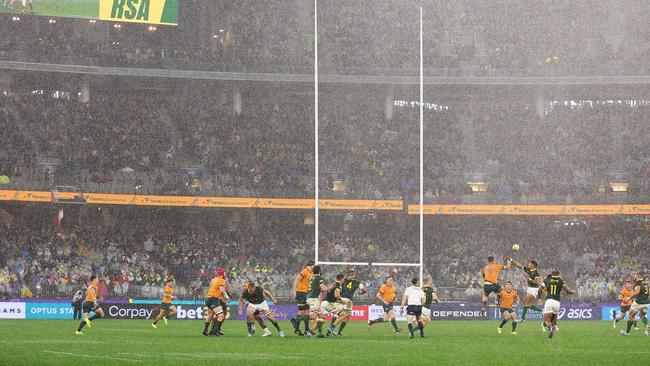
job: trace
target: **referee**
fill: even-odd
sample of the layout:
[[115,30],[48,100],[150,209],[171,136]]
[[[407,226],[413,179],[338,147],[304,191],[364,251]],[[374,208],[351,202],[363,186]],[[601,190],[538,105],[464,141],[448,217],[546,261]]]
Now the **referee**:
[[425,301],[425,294],[419,286],[419,278],[412,278],[412,286],[405,289],[402,301],[401,315],[403,315],[405,306],[408,305],[406,308],[407,312],[407,322],[409,333],[409,338],[414,338],[414,330],[413,323],[416,322],[421,335],[419,336],[424,337],[424,327],[421,320],[422,310],[422,306]]

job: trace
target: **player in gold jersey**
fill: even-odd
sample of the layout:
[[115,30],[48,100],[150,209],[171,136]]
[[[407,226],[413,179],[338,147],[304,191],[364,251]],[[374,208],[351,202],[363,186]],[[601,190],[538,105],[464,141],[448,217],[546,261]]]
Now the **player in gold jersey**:
[[176,314],[176,307],[172,303],[173,295],[173,291],[174,279],[170,277],[166,282],[164,290],[164,295],[161,304],[160,311],[152,324],[152,328],[157,328],[157,323],[162,319],[165,325],[169,324],[168,323],[168,318],[169,318]]
[[[87,290],[85,299],[83,303],[82,302],[83,319],[75,333],[75,335],[84,335],[81,331],[86,324],[91,329],[91,321],[95,320],[95,319],[104,317],[103,311],[98,303],[99,292],[98,283],[98,278],[95,274],[90,277],[90,283]],[[91,318],[90,314],[91,311],[95,313]]]
[[313,269],[316,263],[312,260],[309,260],[301,271],[295,277],[292,290],[292,294],[295,298],[298,309],[296,318],[289,319],[294,328],[294,333],[299,336],[304,335],[300,329],[300,323],[304,321],[305,333],[310,333],[309,329],[310,317],[310,307],[307,303],[307,293],[309,292],[311,280],[313,275]]
[[396,317],[396,313],[393,306],[394,306],[396,299],[396,290],[394,286],[394,280],[392,276],[388,276],[384,284],[380,288],[376,296],[380,301],[384,311],[384,316],[380,318],[375,319],[368,322],[368,330],[370,330],[373,324],[390,321],[396,333],[401,333],[401,329],[397,327]]
[[[209,288],[205,304],[208,309],[203,334],[205,336],[220,336],[224,334],[220,330],[222,325],[225,320],[225,316],[228,304],[230,300],[227,290],[226,274],[225,269],[221,268],[216,271],[216,276],[212,281]],[[208,329],[211,323],[213,323],[212,329],[208,333]]]

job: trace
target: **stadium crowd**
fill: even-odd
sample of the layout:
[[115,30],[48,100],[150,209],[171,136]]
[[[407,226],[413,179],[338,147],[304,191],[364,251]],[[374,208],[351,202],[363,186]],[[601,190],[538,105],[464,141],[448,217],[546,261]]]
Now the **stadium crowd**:
[[[145,210],[80,208],[66,210],[65,222],[55,229],[48,219],[23,209],[14,209],[4,215],[0,243],[4,249],[0,258],[0,292],[5,297],[38,297],[69,296],[82,287],[90,274],[98,273],[102,280],[102,296],[106,298],[159,297],[164,279],[171,273],[177,280],[180,297],[201,298],[217,268],[226,268],[231,284],[235,285],[246,279],[253,279],[283,297],[288,297],[293,278],[307,260],[313,258],[313,227],[302,223],[300,214],[257,213],[253,211],[221,213],[215,216],[208,213],[184,213],[178,209],[151,211]],[[602,221],[566,223],[547,219],[539,220],[473,222],[471,226],[454,219],[437,219],[425,226],[425,273],[431,275],[441,294],[456,298],[474,298],[479,295],[482,283],[480,272],[488,255],[495,255],[501,263],[508,255],[523,263],[530,259],[538,260],[543,276],[556,266],[578,290],[578,298],[610,300],[631,272],[650,268],[650,259],[644,249],[648,244],[647,226],[640,222]],[[404,223],[398,215],[367,216],[325,217],[321,227],[319,258],[327,262],[372,262],[415,263],[418,259],[417,222],[411,219]],[[359,277],[373,290],[378,288],[388,274],[396,276],[398,286],[405,286],[417,267],[385,266],[357,266]],[[519,290],[525,288],[523,271],[511,270],[503,273],[502,281],[511,280]],[[326,279],[348,267],[325,265]],[[509,250],[512,243],[521,243],[522,251],[514,254]]]
[[[5,143],[0,159],[1,174],[11,177],[10,188],[51,190],[55,186],[73,186],[89,192],[219,196],[307,198],[313,195],[313,107],[310,98],[273,96],[269,88],[241,90],[237,107],[230,96],[216,86],[188,83],[172,95],[135,90],[116,95],[99,89],[88,102],[81,102],[69,92],[46,90],[0,93],[0,122]],[[650,136],[644,132],[649,103],[641,100],[621,101],[546,102],[541,109],[513,102],[500,103],[498,107],[486,103],[470,106],[451,102],[439,110],[427,110],[425,124],[425,201],[440,203],[636,203],[650,194]],[[373,88],[363,96],[355,85],[325,87],[322,94],[319,141],[320,178],[319,187],[322,197],[362,199],[401,199],[410,203],[418,200],[418,145],[417,132],[410,122],[417,120],[417,108],[392,104],[389,112],[380,91]],[[465,179],[467,173],[483,173],[488,184],[487,191],[473,194]],[[609,182],[611,172],[621,172],[630,185],[627,193],[612,192]],[[58,162],[55,174],[47,174],[42,160]],[[343,181],[345,187],[335,186],[334,181]]]
[[[50,18],[10,14],[0,7],[0,32],[13,36],[0,38],[0,59],[52,63],[129,67],[227,71],[311,73],[313,66],[313,8],[302,1],[266,3],[244,0],[236,4],[203,0],[182,4],[178,26],[119,25],[112,23],[60,18],[51,23]],[[650,51],[641,34],[632,29],[642,28],[648,21],[647,4],[633,1],[634,5],[612,8],[611,4],[581,1],[577,4],[545,3],[531,9],[521,2],[479,3],[469,1],[442,1],[424,4],[425,60],[428,75],[446,76],[615,75],[647,75],[647,65],[635,61],[646,57]],[[319,61],[324,71],[342,74],[412,74],[418,67],[419,12],[417,4],[404,0],[396,4],[392,1],[355,2],[319,1]],[[626,23],[630,28],[620,29],[616,25]]]

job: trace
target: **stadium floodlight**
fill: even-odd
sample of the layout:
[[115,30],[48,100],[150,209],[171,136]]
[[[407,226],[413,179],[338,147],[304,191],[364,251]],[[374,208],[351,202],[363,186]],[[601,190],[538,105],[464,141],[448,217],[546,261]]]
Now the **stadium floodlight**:
[[613,192],[627,192],[629,185],[629,174],[624,172],[608,172],[609,180],[609,185]]
[[470,186],[473,192],[477,193],[478,192],[486,192],[488,188],[489,184],[488,177],[489,179],[488,173],[465,173],[465,180],[466,184]]

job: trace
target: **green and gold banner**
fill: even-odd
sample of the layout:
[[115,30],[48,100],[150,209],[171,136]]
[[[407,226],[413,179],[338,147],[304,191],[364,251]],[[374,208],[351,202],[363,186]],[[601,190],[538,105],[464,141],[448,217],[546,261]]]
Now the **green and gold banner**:
[[0,13],[31,14],[41,16],[81,18],[104,20],[108,21],[127,22],[150,24],[177,25],[178,21],[178,0],[14,0],[0,1]]

